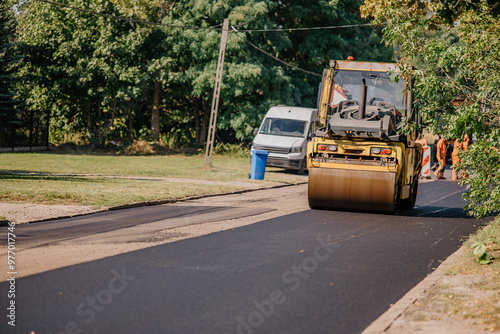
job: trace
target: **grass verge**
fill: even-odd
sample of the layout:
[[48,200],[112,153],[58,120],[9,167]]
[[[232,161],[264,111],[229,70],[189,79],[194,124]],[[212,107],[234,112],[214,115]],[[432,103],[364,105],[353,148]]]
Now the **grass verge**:
[[494,331],[500,331],[500,215],[497,219],[481,229],[467,240],[464,244],[466,248],[466,255],[457,271],[463,275],[480,275],[480,279],[470,284],[469,287],[473,290],[478,291],[475,299],[471,302],[463,303],[463,310],[461,310],[464,317],[473,319],[477,319],[483,330]]
[[69,204],[90,206],[95,208],[115,206],[138,202],[181,198],[190,196],[233,191],[242,188],[234,186],[214,185],[207,186],[203,184],[191,183],[176,183],[161,181],[137,180],[105,178],[57,177],[46,176],[0,175],[0,181],[3,188],[0,192],[0,201],[37,203],[44,204]]
[[[56,174],[80,174],[103,175],[136,176],[163,177],[183,178],[196,180],[231,181],[248,181],[248,175],[250,171],[250,160],[246,158],[232,157],[221,155],[213,156],[211,169],[204,168],[204,155],[180,155],[142,156],[102,155],[72,154],[64,154],[44,152],[42,153],[6,153],[0,154],[0,170],[25,171],[40,172]],[[290,173],[285,173],[281,170],[271,168],[266,170],[265,182],[272,182],[293,183],[302,178]]]
[[[165,199],[174,199],[197,195],[233,191],[246,188],[246,185],[261,187],[282,184],[290,184],[306,180],[304,178],[292,173],[286,173],[282,170],[269,168],[263,181],[249,180],[250,162],[248,158],[243,158],[220,155],[215,155],[212,160],[214,166],[209,169],[204,168],[204,156],[197,155],[128,156],[108,154],[65,154],[49,152],[41,153],[0,153],[0,201],[52,204],[71,204],[86,205],[98,208],[138,202]],[[143,180],[112,178],[103,176],[124,176],[183,179],[190,181],[181,182],[169,182],[165,180]],[[212,184],[203,184],[198,181],[212,181]],[[84,178],[83,175],[92,175]]]
[[[477,329],[470,332],[486,331],[495,332],[500,331],[500,228],[500,217],[475,233],[464,243],[465,251],[462,257],[450,267],[444,280],[445,284],[434,286],[425,299],[417,303],[421,311],[415,319],[420,321],[439,320],[447,317],[455,321],[463,321],[463,326],[471,326]],[[491,261],[484,265],[484,256],[477,251],[479,245],[484,245],[484,250]]]

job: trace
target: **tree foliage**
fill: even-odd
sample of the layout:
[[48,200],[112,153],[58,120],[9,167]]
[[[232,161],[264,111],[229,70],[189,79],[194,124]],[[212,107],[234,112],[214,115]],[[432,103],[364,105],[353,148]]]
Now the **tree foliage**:
[[[314,73],[320,74],[330,59],[344,59],[350,55],[366,60],[391,60],[392,50],[380,44],[382,40],[372,28],[366,27],[338,30],[282,31],[251,31],[257,29],[302,28],[367,23],[359,15],[360,1],[291,1],[283,2],[246,0],[214,1],[187,0],[175,3],[162,22],[169,24],[208,27],[218,26],[226,16],[234,28],[228,38],[218,123],[219,131],[228,140],[244,140],[250,138],[253,128],[258,126],[265,112],[273,105],[282,104],[315,107],[320,77],[305,73],[286,66],[251,46],[252,44],[293,65]],[[177,80],[174,91],[192,97],[190,102],[194,105],[197,135],[202,141],[206,136],[206,125],[210,108],[220,42],[220,32],[212,30],[186,30],[172,29],[167,32],[172,38],[174,57],[179,63]]]
[[499,7],[496,1],[488,0],[475,1],[459,0],[432,0],[428,1],[410,0],[366,0],[362,10],[363,14],[373,16],[376,22],[386,22],[385,40],[399,45],[401,61],[407,66],[406,74],[416,77],[415,88],[421,107],[424,123],[435,133],[445,135],[447,139],[463,138],[466,133],[475,135],[478,139],[470,149],[460,154],[462,161],[459,169],[463,168],[468,177],[461,179],[468,189],[464,196],[468,203],[466,207],[474,216],[481,216],[500,211],[500,131],[500,45],[500,30]]
[[[20,90],[25,97],[29,107],[38,110],[51,110],[53,117],[53,127],[61,129],[66,132],[86,130],[89,139],[98,144],[102,144],[114,128],[132,115],[126,112],[131,103],[141,103],[146,95],[150,95],[148,89],[155,82],[166,83],[168,79],[168,53],[164,52],[165,45],[161,31],[133,23],[74,10],[35,1],[20,6],[18,40],[19,47],[26,56],[18,72],[25,77],[24,83]],[[110,1],[76,1],[71,1],[71,5],[75,7],[116,16],[131,16],[130,8],[126,7],[123,12]],[[138,13],[139,18],[146,14]]]
[[[25,57],[17,73],[25,79],[18,89],[30,110],[50,110],[52,117],[52,136],[64,140],[65,133],[79,133],[98,145],[104,145],[112,139],[147,137],[174,145],[202,145],[206,137],[221,36],[221,22],[228,17],[232,28],[228,38],[218,121],[218,138],[226,142],[239,142],[248,140],[270,106],[281,104],[315,107],[320,77],[306,72],[321,73],[331,58],[343,59],[351,55],[360,60],[391,61],[393,50],[381,44],[380,31],[366,25],[341,29],[294,31],[254,31],[255,29],[302,28],[361,24],[369,22],[359,16],[360,0],[311,1],[225,0],[212,1],[200,0],[171,1],[165,0],[59,0],[60,4],[82,9],[78,10],[37,1],[17,1],[18,44]],[[122,20],[118,17],[164,24],[155,26]],[[266,55],[263,51],[307,72],[287,66]]]
[[0,146],[10,146],[10,131],[13,122],[16,122],[17,102],[15,98],[15,85],[16,81],[14,67],[19,60],[19,56],[15,52],[14,44],[15,34],[15,21],[12,14],[6,4],[2,2],[0,5]]

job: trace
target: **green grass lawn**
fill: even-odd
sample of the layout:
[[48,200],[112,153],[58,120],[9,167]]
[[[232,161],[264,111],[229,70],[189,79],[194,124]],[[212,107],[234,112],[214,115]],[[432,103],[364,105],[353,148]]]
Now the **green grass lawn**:
[[[248,158],[238,158],[221,155],[214,156],[212,160],[213,167],[209,169],[204,168],[204,156],[200,155],[193,156],[176,154],[175,155],[137,156],[82,154],[67,154],[45,152],[41,153],[4,153],[0,154],[0,193],[0,201],[54,204],[77,204],[98,207],[120,205],[135,202],[165,199],[175,199],[189,196],[238,190],[245,187],[231,184],[230,181],[251,182],[261,187],[279,184],[288,184],[304,181],[303,177],[277,169],[267,169],[264,181],[249,180],[250,162]],[[162,178],[175,178],[227,182],[227,184],[214,185],[198,184],[194,181],[181,183],[175,182],[104,178],[99,176],[141,176]],[[48,173],[48,175],[33,175],[9,173],[5,171],[24,172],[37,172]],[[78,177],[78,175],[93,175],[93,177]]]
[[185,178],[219,180],[231,180],[235,177],[239,179],[245,178],[249,169],[249,161],[245,159],[228,158],[223,156],[213,158],[213,170],[204,170],[203,165],[204,157],[199,155],[195,156],[176,155],[166,156],[134,156],[66,154],[46,153],[7,153],[0,155],[0,169],[7,170],[44,172],[62,174],[122,175]]
[[127,204],[144,201],[181,198],[189,196],[232,191],[240,188],[234,186],[214,185],[209,186],[193,183],[176,183],[160,181],[131,180],[125,179],[68,177],[0,175],[0,183],[3,187],[0,191],[0,201],[52,204],[65,204],[86,205],[98,208]]

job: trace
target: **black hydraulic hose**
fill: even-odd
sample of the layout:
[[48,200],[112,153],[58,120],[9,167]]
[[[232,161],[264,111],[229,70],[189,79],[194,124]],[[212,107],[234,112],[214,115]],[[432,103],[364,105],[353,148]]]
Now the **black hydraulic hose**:
[[365,118],[366,104],[367,89],[366,80],[364,79],[362,79],[362,84],[360,92],[360,99],[359,103],[360,103],[358,119],[363,119]]

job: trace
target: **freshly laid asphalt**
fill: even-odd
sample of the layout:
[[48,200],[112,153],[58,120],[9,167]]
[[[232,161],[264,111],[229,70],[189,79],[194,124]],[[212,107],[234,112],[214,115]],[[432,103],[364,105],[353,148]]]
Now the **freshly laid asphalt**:
[[[168,229],[190,225],[228,219],[236,219],[271,211],[266,208],[258,208],[206,206],[189,206],[180,204],[139,207],[113,211],[107,211],[76,217],[34,223],[27,225],[17,225],[16,230],[17,242],[22,244],[24,248],[30,248],[57,243],[79,243],[79,240],[92,240],[95,244],[106,235],[106,241],[120,242],[118,237],[122,231],[128,231],[133,228],[137,229],[144,227],[149,233],[142,230],[135,235],[126,234],[127,242],[142,242],[152,238],[156,230]],[[0,236],[0,242],[7,245],[6,234]]]
[[[416,209],[395,215],[309,210],[264,221],[235,229],[149,248],[47,272],[16,280],[16,327],[8,326],[6,316],[0,323],[0,333],[147,333],[359,333],[408,291],[429,274],[447,257],[459,248],[462,240],[477,229],[482,222],[466,217],[463,212],[462,189],[455,183],[446,181],[421,184]],[[6,315],[8,283],[1,283],[0,288],[0,305]]]

